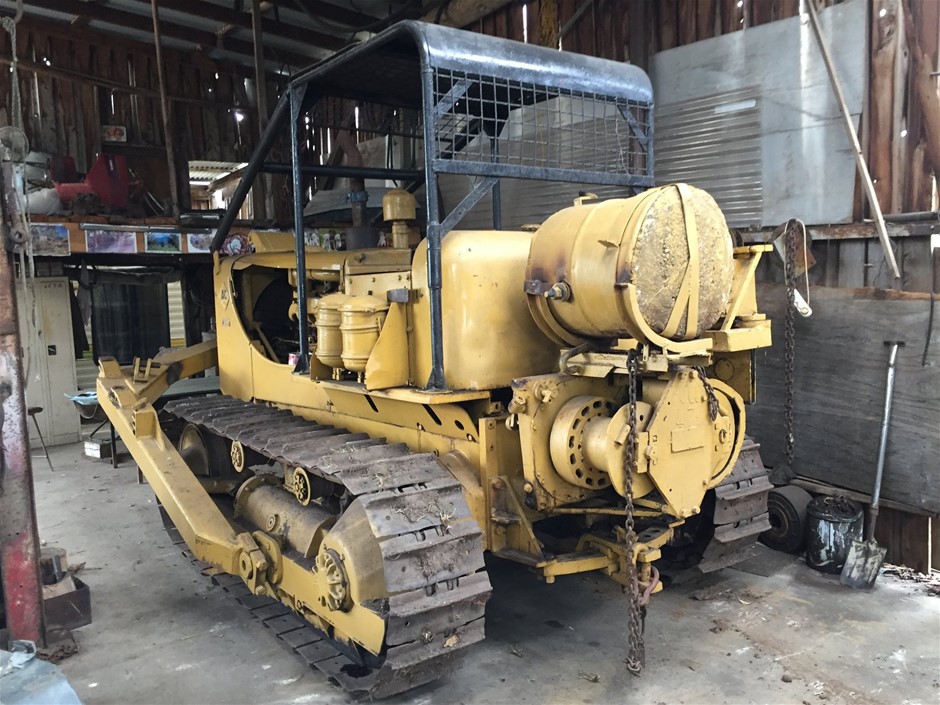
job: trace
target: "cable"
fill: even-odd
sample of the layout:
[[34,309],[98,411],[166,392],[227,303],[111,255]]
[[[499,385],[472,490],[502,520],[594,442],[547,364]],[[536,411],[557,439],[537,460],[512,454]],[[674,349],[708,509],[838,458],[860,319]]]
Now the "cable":
[[932,271],[931,278],[930,302],[928,324],[926,338],[922,358],[922,366],[926,367],[931,340],[933,333],[934,314],[936,290],[936,275],[937,271],[936,260],[936,256],[937,248],[932,248],[930,260]]

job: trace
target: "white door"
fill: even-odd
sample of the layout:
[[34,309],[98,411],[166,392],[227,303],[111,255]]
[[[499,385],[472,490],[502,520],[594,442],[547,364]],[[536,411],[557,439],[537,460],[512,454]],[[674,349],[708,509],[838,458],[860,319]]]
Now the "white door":
[[[16,287],[21,341],[24,351],[24,377],[26,381],[26,398],[28,407],[42,407],[43,411],[35,416],[47,446],[75,442],[80,439],[80,423],[77,411],[65,395],[74,393],[77,389],[68,281],[65,277],[29,279],[25,292],[21,283]],[[39,440],[32,419],[27,419],[32,447],[39,448]]]

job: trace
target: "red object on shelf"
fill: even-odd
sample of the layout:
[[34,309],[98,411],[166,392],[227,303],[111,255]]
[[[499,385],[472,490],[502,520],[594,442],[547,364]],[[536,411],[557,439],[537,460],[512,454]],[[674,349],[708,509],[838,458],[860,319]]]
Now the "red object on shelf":
[[130,185],[126,157],[122,155],[99,154],[84,180],[76,183],[56,183],[56,190],[61,200],[67,202],[72,202],[78,195],[90,193],[96,194],[102,205],[117,209],[125,209],[128,205]]

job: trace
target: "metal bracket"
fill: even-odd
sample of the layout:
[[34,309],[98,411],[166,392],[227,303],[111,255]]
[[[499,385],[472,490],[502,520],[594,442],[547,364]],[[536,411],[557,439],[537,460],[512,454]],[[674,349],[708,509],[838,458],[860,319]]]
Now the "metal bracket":
[[473,188],[449,214],[440,225],[441,238],[452,230],[467,213],[479,202],[486,192],[495,186],[498,182],[498,177],[486,177],[476,184]]

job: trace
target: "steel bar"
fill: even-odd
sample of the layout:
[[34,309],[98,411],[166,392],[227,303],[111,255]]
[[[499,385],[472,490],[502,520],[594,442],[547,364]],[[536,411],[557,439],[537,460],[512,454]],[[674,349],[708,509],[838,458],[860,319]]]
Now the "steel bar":
[[159,17],[158,0],[151,0],[152,19],[158,78],[164,133],[165,146],[171,196],[171,203],[174,217],[178,218],[180,213],[180,195],[177,174],[170,106],[167,93],[165,69],[163,62],[161,40],[161,29]]
[[[19,219],[19,214],[14,212],[17,199],[4,197],[0,257],[0,559],[6,621],[10,638],[28,640],[43,644],[45,639],[42,587],[40,577],[38,532],[36,519],[33,480],[29,449],[21,346],[18,333],[14,275],[12,257],[7,249],[12,249],[14,225]],[[5,197],[14,183],[12,166],[4,163],[0,172],[0,189]]]
[[275,108],[256,148],[244,171],[210,246],[211,251],[218,251],[224,242],[251,188],[256,176],[260,172],[266,158],[284,126],[284,120],[289,118],[290,101],[288,96],[289,90],[282,95]]
[[485,163],[466,160],[434,159],[430,167],[438,173],[446,173],[467,175],[484,176],[567,182],[574,184],[591,184],[638,187],[645,188],[654,186],[653,176],[624,173],[588,171],[565,168],[522,166],[504,163]]
[[452,230],[459,222],[481,199],[488,191],[495,188],[498,184],[498,179],[494,177],[486,177],[476,184],[471,190],[451,212],[446,217],[440,227],[442,237]]
[[[267,94],[265,77],[263,49],[264,43],[262,24],[261,0],[251,0],[252,38],[254,69],[255,74],[254,78],[255,100],[258,139],[260,140],[267,122]],[[265,220],[268,212],[273,209],[273,204],[268,204],[268,194],[270,190],[270,178],[262,178],[257,183],[256,187],[253,191],[254,220]]]
[[307,88],[305,83],[299,86],[289,88],[290,100],[291,162],[292,170],[293,210],[297,277],[299,357],[295,372],[302,373],[309,371],[309,323],[307,314],[306,271],[306,248],[303,219],[302,178],[299,132],[299,122],[301,118],[301,107]]
[[[494,181],[491,189],[492,193],[492,220],[494,230],[502,230],[501,205],[501,187],[498,179]],[[491,138],[491,160],[494,164],[499,162],[499,142],[498,135]]]
[[559,39],[563,39],[574,26],[587,10],[593,6],[595,0],[585,0],[575,11],[569,20],[560,28],[559,35]]
[[877,194],[857,135],[827,43],[822,33],[813,0],[807,0],[806,5],[812,27],[837,99],[848,136],[852,144],[859,174],[862,180],[864,189],[875,219],[885,258],[895,278],[900,278],[901,275],[887,231]]
[[884,342],[890,349],[887,370],[883,415],[880,429],[879,446],[874,487],[870,507],[869,517],[870,521],[866,532],[866,540],[872,540],[878,515],[880,495],[885,461],[888,436],[890,424],[896,373],[896,366],[899,347],[906,345],[903,341],[892,340]]
[[437,157],[437,120],[434,116],[435,104],[434,72],[424,57],[421,63],[422,96],[424,117],[424,156],[425,162],[427,226],[426,233],[428,243],[427,252],[428,285],[429,293],[431,338],[431,352],[432,370],[425,386],[429,389],[446,389],[446,380],[444,374],[442,289],[441,247],[442,234],[437,174],[434,167]]
[[[326,164],[322,165],[301,165],[301,173],[306,176],[326,176],[339,178],[392,180],[409,181],[419,181],[423,179],[421,171],[402,169],[389,169],[378,167],[362,167],[336,166]],[[266,162],[261,166],[261,171],[267,173],[288,175],[293,173],[292,164],[276,162]]]

